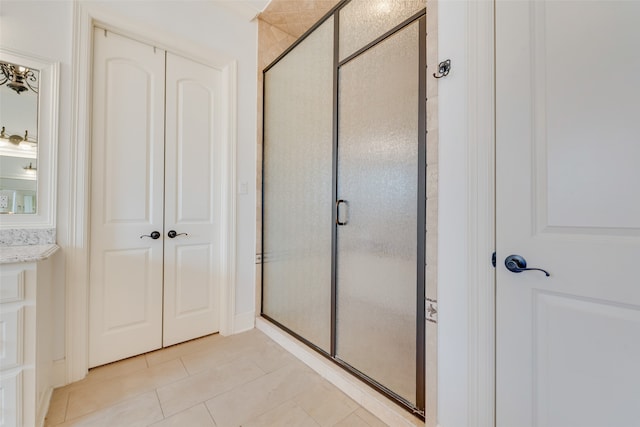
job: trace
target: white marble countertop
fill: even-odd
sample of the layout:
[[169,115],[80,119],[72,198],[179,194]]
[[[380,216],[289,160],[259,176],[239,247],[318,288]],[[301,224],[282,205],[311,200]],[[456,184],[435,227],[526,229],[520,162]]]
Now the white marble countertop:
[[54,254],[60,247],[56,244],[46,244],[42,245],[31,245],[9,246],[0,246],[0,264],[27,262],[32,262],[42,260],[47,258]]

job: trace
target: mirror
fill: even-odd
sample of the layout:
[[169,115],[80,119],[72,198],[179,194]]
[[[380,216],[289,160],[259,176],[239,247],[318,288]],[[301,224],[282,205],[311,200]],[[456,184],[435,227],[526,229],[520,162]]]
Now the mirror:
[[35,214],[37,210],[37,157],[38,147],[37,141],[38,121],[38,97],[39,71],[31,69],[21,64],[14,64],[0,61],[0,214]]
[[56,181],[55,164],[57,148],[57,126],[58,64],[48,60],[0,48],[0,228],[55,228],[55,203]]

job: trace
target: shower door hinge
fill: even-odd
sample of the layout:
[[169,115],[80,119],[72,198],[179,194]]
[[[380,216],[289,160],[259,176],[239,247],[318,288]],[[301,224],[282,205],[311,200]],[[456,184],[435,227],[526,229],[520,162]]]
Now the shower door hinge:
[[437,323],[437,312],[438,314],[437,305],[437,300],[432,299],[428,298],[425,298],[425,319],[433,323]]

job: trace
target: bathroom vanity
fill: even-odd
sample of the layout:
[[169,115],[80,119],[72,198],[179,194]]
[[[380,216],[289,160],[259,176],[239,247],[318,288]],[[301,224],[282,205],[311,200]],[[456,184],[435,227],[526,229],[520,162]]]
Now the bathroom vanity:
[[53,260],[59,247],[53,244],[41,245],[13,246],[0,247],[0,408],[5,426],[39,426],[43,424],[52,390],[52,329],[51,280],[53,276]]

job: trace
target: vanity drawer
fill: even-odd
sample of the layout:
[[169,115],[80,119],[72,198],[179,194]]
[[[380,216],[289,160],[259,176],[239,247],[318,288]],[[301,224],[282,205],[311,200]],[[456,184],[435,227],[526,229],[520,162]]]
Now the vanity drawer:
[[10,309],[0,308],[0,369],[4,370],[22,365],[23,331],[23,317],[24,307]]
[[24,288],[25,270],[8,269],[6,270],[2,269],[0,275],[0,303],[19,301],[24,299]]
[[22,424],[22,406],[21,402],[22,376],[22,371],[17,370],[10,373],[4,373],[0,374],[0,413],[2,416],[0,419],[0,427],[18,426]]

